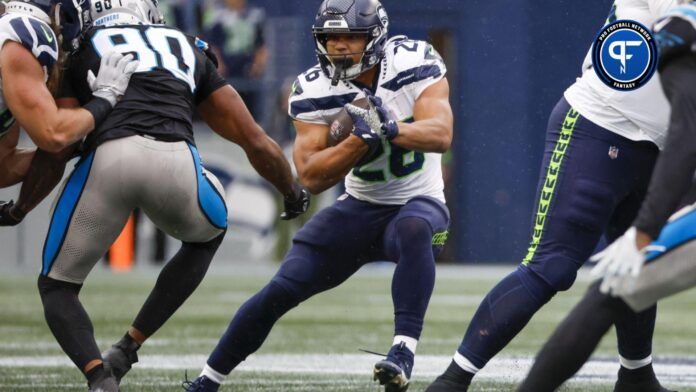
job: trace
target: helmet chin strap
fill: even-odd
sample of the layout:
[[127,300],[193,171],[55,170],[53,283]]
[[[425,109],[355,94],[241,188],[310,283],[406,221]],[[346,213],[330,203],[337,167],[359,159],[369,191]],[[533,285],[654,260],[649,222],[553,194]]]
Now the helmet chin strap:
[[331,81],[331,86],[336,86],[340,80],[341,76],[345,71],[347,69],[354,65],[353,59],[349,55],[337,60],[332,60],[334,67],[334,74]]

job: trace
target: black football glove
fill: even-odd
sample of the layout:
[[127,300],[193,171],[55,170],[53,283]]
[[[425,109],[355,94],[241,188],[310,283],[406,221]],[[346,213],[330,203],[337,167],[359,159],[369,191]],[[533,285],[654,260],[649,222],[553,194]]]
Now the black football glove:
[[14,226],[20,223],[23,219],[26,214],[22,212],[19,208],[15,207],[14,202],[12,200],[8,202],[0,201],[0,226]]
[[284,212],[281,213],[280,218],[283,220],[291,220],[304,213],[308,210],[310,203],[310,194],[304,187],[298,186],[296,190],[296,194],[292,199],[286,198],[284,200]]

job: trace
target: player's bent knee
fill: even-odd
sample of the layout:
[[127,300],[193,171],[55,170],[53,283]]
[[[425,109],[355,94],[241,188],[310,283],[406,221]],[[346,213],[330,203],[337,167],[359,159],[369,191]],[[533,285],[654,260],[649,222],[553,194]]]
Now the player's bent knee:
[[396,224],[396,231],[399,242],[403,244],[412,243],[419,241],[430,246],[433,233],[430,223],[424,219],[419,217],[406,217],[400,219]]
[[40,275],[37,282],[38,289],[40,294],[42,298],[52,293],[52,292],[61,291],[74,294],[76,296],[78,295],[81,289],[82,285],[78,284],[61,281],[42,275]]
[[577,275],[578,264],[568,258],[562,257],[555,257],[544,261],[543,263],[534,263],[529,265],[530,269],[535,273],[556,291],[566,291],[571,287],[576,279]]

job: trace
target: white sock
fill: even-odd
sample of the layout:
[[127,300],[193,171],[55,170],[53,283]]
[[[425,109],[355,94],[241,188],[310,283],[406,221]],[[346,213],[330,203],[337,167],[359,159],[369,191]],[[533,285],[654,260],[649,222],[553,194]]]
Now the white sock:
[[476,374],[480,369],[474,366],[467,358],[462,355],[457,351],[454,355],[453,360],[459,367],[468,372],[474,374]]
[[404,342],[406,347],[415,355],[416,351],[418,340],[411,337],[406,336],[402,335],[398,335],[396,336],[395,336],[393,341],[393,345],[397,345],[401,343],[402,342]]
[[200,376],[204,376],[218,384],[222,384],[224,381],[226,377],[227,376],[221,373],[220,373],[211,367],[207,364],[206,364],[203,369],[200,375]]
[[652,355],[640,360],[630,360],[623,357],[619,356],[621,366],[625,368],[630,370],[634,370],[648,365],[652,363]]

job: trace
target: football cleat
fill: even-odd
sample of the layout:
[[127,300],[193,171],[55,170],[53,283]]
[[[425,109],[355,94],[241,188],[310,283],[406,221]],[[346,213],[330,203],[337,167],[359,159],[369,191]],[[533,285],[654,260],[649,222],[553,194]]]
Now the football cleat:
[[662,387],[653,370],[652,363],[638,369],[631,370],[621,367],[618,373],[618,379],[614,387],[614,392],[676,392]]
[[190,392],[217,392],[221,385],[211,380],[205,376],[200,376],[193,381],[189,381],[185,375],[186,380],[181,384],[185,391]]
[[89,386],[88,391],[91,392],[120,392],[119,385],[115,377],[110,375],[95,382]]
[[133,363],[138,363],[138,357],[136,351],[139,347],[135,342],[127,340],[124,338],[102,353],[104,368],[112,373],[119,384],[121,380],[131,368]]
[[380,385],[384,385],[386,392],[403,392],[408,389],[414,361],[414,354],[402,343],[392,346],[385,360],[377,362],[374,367],[374,375],[373,379],[379,381]]
[[465,371],[461,368],[453,361],[452,361],[446,371],[441,375],[437,377],[435,381],[426,388],[425,392],[464,392],[468,391],[473,375]]

